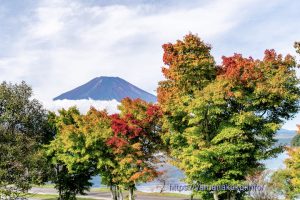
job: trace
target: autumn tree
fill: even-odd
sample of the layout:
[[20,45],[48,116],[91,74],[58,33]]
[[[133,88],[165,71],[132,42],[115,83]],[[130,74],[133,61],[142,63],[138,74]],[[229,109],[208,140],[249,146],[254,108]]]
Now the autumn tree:
[[52,140],[50,144],[46,146],[46,155],[49,161],[50,165],[54,171],[53,175],[51,179],[59,193],[59,199],[68,200],[76,199],[76,194],[85,194],[85,191],[91,187],[90,179],[95,173],[83,160],[88,158],[81,155],[85,153],[85,149],[80,149],[85,146],[84,139],[84,135],[82,133],[78,134],[77,129],[80,125],[82,116],[80,114],[77,108],[72,107],[67,110],[64,109],[60,110],[58,116],[54,113],[50,113],[51,117],[48,123],[56,129],[56,135],[54,140]]
[[296,50],[297,53],[300,54],[300,42],[295,42],[294,46]]
[[[274,172],[274,173],[272,177],[274,187],[280,192],[280,194],[284,195],[286,200],[291,200],[295,199],[300,196],[300,149],[299,145],[295,144],[290,147],[286,147],[289,156],[285,161],[285,165],[287,166],[283,169],[280,169]],[[298,136],[300,135],[300,125],[298,125],[297,137]]]
[[52,136],[50,129],[48,129],[47,123],[48,119],[46,110],[42,106],[38,100],[32,98],[32,89],[24,82],[17,84],[12,84],[4,82],[0,84],[0,199],[16,199],[21,195],[26,194],[33,184],[41,184],[46,180],[47,170],[46,159],[44,159],[41,149],[43,144],[48,143]]
[[[160,139],[160,130],[159,121],[161,116],[161,112],[158,106],[150,104],[138,99],[134,100],[127,98],[121,102],[120,108],[121,113],[109,116],[106,111],[99,111],[94,108],[90,109],[87,114],[83,115],[75,108],[59,111],[60,114],[56,117],[55,123],[58,130],[55,138],[48,147],[48,154],[52,159],[52,164],[58,164],[58,168],[68,176],[61,178],[73,178],[73,184],[80,177],[85,181],[93,175],[100,174],[102,183],[109,186],[111,190],[113,200],[122,199],[122,195],[121,188],[129,189],[130,199],[134,199],[133,192],[136,183],[152,180],[158,175],[155,165],[157,153],[160,149],[162,143]],[[74,199],[77,191],[60,182],[57,182],[58,189],[61,187],[64,194],[72,192],[72,199]],[[88,189],[85,184],[77,183],[78,187],[84,190]],[[67,197],[63,196],[64,200]]]
[[129,190],[129,199],[134,200],[134,190],[137,183],[150,181],[157,177],[159,173],[157,170],[155,165],[158,161],[157,154],[161,148],[160,129],[159,121],[161,116],[161,112],[159,107],[148,103],[139,99],[133,100],[126,98],[121,101],[121,105],[119,106],[120,114],[115,114],[111,116],[112,129],[114,135],[106,142],[113,150],[113,152],[119,165],[112,173],[115,175],[114,180],[120,183],[120,185]]
[[[256,170],[264,168],[260,161],[274,156],[282,151],[281,147],[274,146],[275,141],[275,134],[285,120],[291,119],[298,110],[300,92],[298,87],[299,81],[296,76],[295,68],[296,64],[295,59],[289,55],[284,57],[273,50],[266,50],[263,59],[244,58],[240,53],[229,57],[222,57],[222,62],[220,66],[215,65],[214,59],[210,53],[211,47],[203,42],[198,36],[189,33],[182,41],[178,40],[174,45],[170,43],[163,45],[164,53],[163,60],[166,65],[162,70],[166,80],[160,82],[158,89],[158,101],[164,112],[164,126],[166,133],[164,137],[166,144],[170,147],[169,152],[174,164],[185,172],[187,183],[193,185],[197,184],[216,185],[228,185],[235,186],[244,184],[246,176]],[[245,192],[233,191],[206,191],[201,194],[207,199],[234,199],[243,197]]]
[[[300,193],[300,142],[299,144],[300,138],[300,126],[298,125],[297,137],[294,138],[294,146],[290,148],[289,149],[289,153],[290,159],[289,157],[286,161],[287,168],[290,169],[292,179],[290,180],[294,188],[295,186],[295,192],[299,197]],[[300,54],[300,42],[296,42],[295,45],[295,47],[298,53]]]
[[[291,142],[291,147],[287,147],[288,155],[289,153],[289,158],[285,160],[286,168],[275,171],[271,178],[272,180],[273,187],[275,187],[279,193],[285,196],[285,199],[290,199],[290,200],[294,199],[298,196],[300,195],[300,172],[299,174],[300,166],[299,168],[300,160],[300,129],[298,124],[298,129],[297,133],[293,138]],[[294,46],[296,50],[297,53],[300,54],[300,42],[295,42]]]
[[[300,196],[300,155],[300,147],[292,147],[288,149],[289,158],[285,161],[287,169],[285,171],[289,173],[290,181],[290,186],[294,189],[288,193],[287,194],[295,198]],[[293,199],[292,197],[291,199]]]
[[292,176],[290,170],[288,169],[279,169],[273,173],[271,177],[271,182],[270,184],[272,188],[274,188],[277,194],[283,196],[287,200],[291,200],[295,199],[296,195],[295,188],[292,183],[291,180],[292,180]]

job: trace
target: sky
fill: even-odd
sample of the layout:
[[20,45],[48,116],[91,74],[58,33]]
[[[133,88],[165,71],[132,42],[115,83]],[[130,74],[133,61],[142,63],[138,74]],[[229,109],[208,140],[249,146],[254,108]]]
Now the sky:
[[[300,1],[294,0],[242,0],[192,0],[188,1],[180,0],[75,0],[0,0],[0,81],[6,81],[15,83],[24,80],[33,88],[34,96],[46,104],[56,96],[99,76],[118,76],[151,93],[156,94],[157,82],[163,79],[161,72],[162,63],[162,43],[174,42],[190,32],[196,34],[207,43],[211,44],[213,48],[212,52],[218,64],[222,55],[229,56],[235,53],[240,53],[247,57],[262,58],[265,49],[274,49],[280,53],[296,55],[293,46],[294,41],[300,40]],[[300,123],[300,114],[295,119],[286,123],[283,128],[296,129],[295,123]]]

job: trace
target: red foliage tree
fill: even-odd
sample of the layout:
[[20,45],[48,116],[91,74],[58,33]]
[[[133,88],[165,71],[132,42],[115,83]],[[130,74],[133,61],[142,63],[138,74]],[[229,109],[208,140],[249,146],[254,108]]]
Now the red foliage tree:
[[122,183],[125,187],[129,189],[131,199],[133,199],[133,191],[136,183],[141,182],[150,181],[157,177],[159,173],[156,168],[155,164],[157,160],[156,155],[161,148],[160,129],[160,118],[162,115],[160,108],[156,105],[149,104],[142,100],[138,99],[133,100],[126,98],[121,103],[120,109],[122,113],[111,115],[111,125],[113,133],[113,136],[107,140],[107,143],[113,150],[119,163],[119,167],[115,173],[117,174],[118,181]]

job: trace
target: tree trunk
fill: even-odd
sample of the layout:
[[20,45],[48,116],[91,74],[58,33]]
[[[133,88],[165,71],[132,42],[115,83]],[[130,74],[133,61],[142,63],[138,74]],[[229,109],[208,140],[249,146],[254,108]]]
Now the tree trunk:
[[124,199],[123,196],[122,190],[119,191],[120,195],[120,200],[123,200]]
[[114,200],[118,200],[117,195],[116,186],[110,185],[111,199]]
[[161,183],[162,181],[162,186],[159,193],[163,193],[165,189],[166,184],[166,180],[162,180]]
[[123,195],[122,190],[118,185],[117,188],[117,196],[118,200],[123,200]]
[[213,194],[214,200],[219,200],[219,198],[216,190],[215,192],[214,190]]
[[230,196],[230,200],[236,200],[236,193],[231,193]]
[[193,199],[194,194],[191,194],[190,196],[190,200],[194,200]]
[[56,174],[56,178],[58,183],[58,189],[59,195],[58,199],[61,200],[62,200],[62,189],[60,181],[58,179],[60,172],[60,166],[57,164],[55,167]]
[[135,200],[134,195],[134,186],[130,186],[132,187],[129,187],[129,200]]
[[61,200],[62,198],[62,194],[61,187],[59,187],[59,198],[57,199]]

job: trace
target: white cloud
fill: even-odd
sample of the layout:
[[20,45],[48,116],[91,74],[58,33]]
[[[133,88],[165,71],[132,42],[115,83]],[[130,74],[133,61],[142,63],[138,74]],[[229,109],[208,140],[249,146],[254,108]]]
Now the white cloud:
[[[4,43],[9,50],[9,54],[2,58],[0,52],[0,80],[17,81],[25,80],[33,87],[36,97],[46,103],[56,96],[82,84],[95,77],[103,75],[110,76],[119,76],[149,92],[154,93],[158,81],[162,79],[161,71],[162,61],[162,44],[180,39],[190,31],[197,34],[214,47],[213,52],[217,60],[222,54],[229,55],[237,51],[249,55],[260,56],[266,48],[277,48],[285,53],[292,51],[291,43],[300,33],[299,11],[293,9],[300,5],[296,1],[289,3],[283,0],[278,0],[270,2],[255,0],[243,0],[187,1],[183,3],[179,1],[169,1],[165,4],[156,2],[139,4],[113,4],[101,5],[81,0],[42,0],[32,5],[31,10],[27,15],[21,16],[18,24],[12,24],[20,34],[13,35],[11,40]],[[1,17],[0,21],[8,18]],[[0,34],[4,30],[1,26]],[[7,17],[14,18],[13,14]],[[5,27],[8,32],[10,27]]]
[[63,108],[67,109],[73,106],[76,106],[80,111],[80,112],[84,114],[85,113],[91,108],[89,107],[94,107],[99,110],[107,110],[109,114],[117,113],[119,112],[117,108],[117,107],[120,103],[119,102],[115,100],[109,101],[100,101],[94,100],[88,99],[90,100],[83,99],[85,100],[60,100],[45,102],[44,103],[45,108],[51,111],[57,112],[59,110]]
[[[158,81],[162,78],[160,70],[162,53],[161,46],[164,42],[173,41],[191,31],[207,38],[212,38],[229,30],[236,25],[240,19],[234,19],[234,13],[250,2],[239,4],[237,0],[228,6],[224,1],[215,1],[206,5],[187,9],[187,8],[166,9],[166,12],[157,12],[152,10],[150,5],[139,5],[135,6],[119,5],[112,5],[102,6],[85,4],[84,1],[42,1],[34,10],[33,15],[29,17],[28,24],[23,25],[24,35],[14,41],[14,54],[10,59],[12,64],[3,66],[7,70],[13,68],[11,75],[13,81],[21,78],[26,80],[33,85],[37,97],[43,100],[48,100],[63,92],[79,85],[97,76],[106,75],[119,76],[148,91],[154,93]],[[29,62],[23,61],[25,57],[36,58]],[[8,78],[0,75],[3,79]]]
[[72,8],[73,4],[69,5],[64,1],[55,1],[51,0],[53,1],[41,1],[41,4],[35,9],[34,14],[32,17],[32,21],[29,25],[28,29],[28,33],[32,39],[46,38],[49,37],[49,38],[58,34],[63,30],[65,24],[64,23],[65,19],[69,17],[72,13]]

